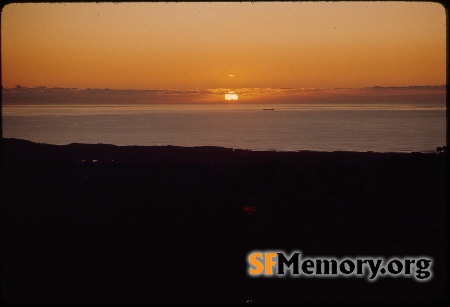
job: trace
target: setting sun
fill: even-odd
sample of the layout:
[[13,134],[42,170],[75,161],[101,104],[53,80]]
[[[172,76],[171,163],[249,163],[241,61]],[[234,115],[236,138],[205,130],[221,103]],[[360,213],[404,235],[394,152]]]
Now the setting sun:
[[225,95],[225,100],[238,100],[238,95],[236,94],[232,91],[231,91],[226,94]]

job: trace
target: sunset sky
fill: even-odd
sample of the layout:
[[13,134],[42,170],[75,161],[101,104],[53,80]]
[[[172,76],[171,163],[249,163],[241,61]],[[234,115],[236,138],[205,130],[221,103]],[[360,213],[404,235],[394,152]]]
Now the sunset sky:
[[13,88],[19,85],[29,88],[41,86],[84,89],[89,88],[127,90],[171,90],[180,93],[204,93],[221,95],[229,89],[239,94],[269,92],[273,95],[285,95],[282,90],[268,90],[284,88],[296,89],[297,94],[305,89],[431,86],[446,84],[446,19],[444,7],[438,3],[416,2],[294,2],[236,3],[121,3],[11,4],[4,7],[2,13],[2,88]]

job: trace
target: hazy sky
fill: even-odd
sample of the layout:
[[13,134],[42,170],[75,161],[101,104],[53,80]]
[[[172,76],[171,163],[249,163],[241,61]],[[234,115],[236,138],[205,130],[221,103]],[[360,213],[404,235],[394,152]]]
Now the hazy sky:
[[9,88],[18,85],[33,87],[37,86],[91,88],[201,90],[216,88],[307,88],[436,85],[446,84],[446,24],[445,9],[440,4],[422,2],[378,2],[248,3],[123,3],[9,4],[2,10],[2,87]]

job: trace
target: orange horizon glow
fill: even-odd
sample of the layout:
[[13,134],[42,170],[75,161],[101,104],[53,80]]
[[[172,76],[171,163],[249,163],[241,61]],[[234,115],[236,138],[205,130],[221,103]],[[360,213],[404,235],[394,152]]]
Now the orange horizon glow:
[[2,101],[4,105],[17,104],[77,104],[81,103],[96,104],[136,104],[159,103],[221,103],[238,102],[243,104],[252,103],[298,103],[307,104],[311,103],[330,104],[340,103],[345,104],[362,104],[366,103],[383,104],[407,104],[435,106],[441,108],[446,106],[446,85],[439,86],[377,87],[357,88],[240,88],[232,90],[221,88],[202,90],[119,90],[106,88],[102,89],[56,88],[41,87],[31,88],[20,86],[2,89]]
[[[228,89],[239,95],[239,101],[249,98],[253,93],[239,93],[242,89],[257,88],[363,88],[376,86],[393,87],[436,85],[446,85],[446,17],[444,7],[438,3],[422,2],[289,2],[244,3],[68,3],[62,4],[30,3],[5,5],[2,12],[2,88],[13,88],[17,85],[28,87],[99,88],[144,90],[157,89],[180,91],[206,91],[210,89]],[[272,90],[265,98],[274,94]]]

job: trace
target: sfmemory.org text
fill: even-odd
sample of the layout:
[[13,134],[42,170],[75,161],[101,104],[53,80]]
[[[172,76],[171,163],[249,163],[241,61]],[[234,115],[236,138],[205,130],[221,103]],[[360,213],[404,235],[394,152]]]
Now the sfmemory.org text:
[[433,262],[431,258],[423,256],[417,257],[406,257],[404,258],[394,257],[387,259],[380,257],[348,257],[339,259],[328,257],[316,257],[302,258],[301,251],[295,251],[288,255],[283,251],[278,251],[254,251],[248,254],[248,275],[252,277],[283,277],[287,276],[296,277],[357,277],[361,278],[366,277],[368,281],[374,281],[381,277],[411,277],[420,282],[431,280],[432,276],[431,266]]

